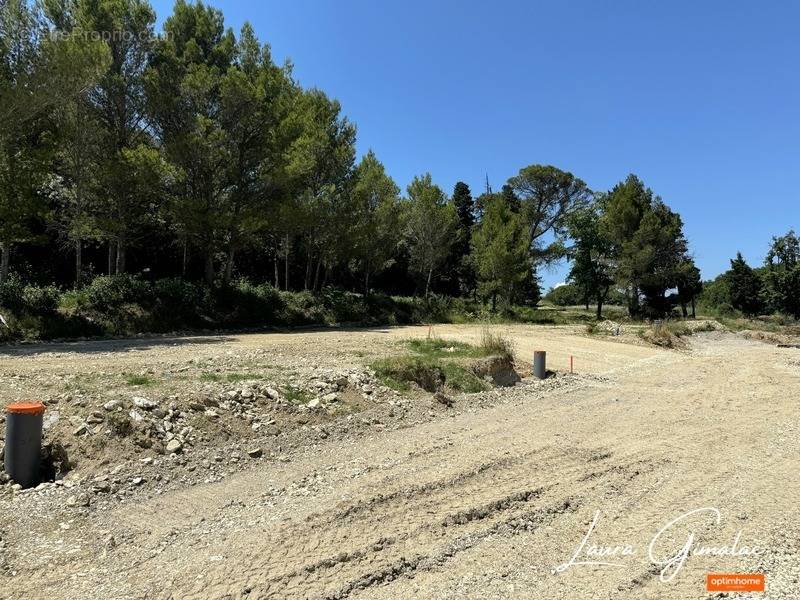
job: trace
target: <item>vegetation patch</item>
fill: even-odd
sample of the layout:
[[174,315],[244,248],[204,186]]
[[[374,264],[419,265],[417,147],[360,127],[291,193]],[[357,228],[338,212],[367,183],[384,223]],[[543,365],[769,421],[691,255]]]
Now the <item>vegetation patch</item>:
[[432,394],[446,387],[458,392],[473,393],[487,390],[490,386],[482,377],[491,373],[475,369],[468,359],[476,359],[490,357],[509,366],[513,372],[513,349],[511,343],[501,336],[485,331],[480,345],[474,346],[460,341],[432,338],[408,340],[407,345],[413,354],[379,360],[371,365],[382,383],[389,388],[404,392],[410,390],[412,382]]
[[448,340],[432,337],[434,338],[414,339],[408,340],[407,345],[412,352],[427,358],[448,358],[475,357],[481,355],[481,350],[469,344],[463,342],[452,340]]
[[312,395],[308,392],[304,390],[289,386],[285,386],[282,390],[284,397],[290,402],[296,405],[306,404],[312,399]]
[[155,379],[150,377],[146,375],[126,375],[126,383],[128,386],[137,387],[151,386],[157,383]]

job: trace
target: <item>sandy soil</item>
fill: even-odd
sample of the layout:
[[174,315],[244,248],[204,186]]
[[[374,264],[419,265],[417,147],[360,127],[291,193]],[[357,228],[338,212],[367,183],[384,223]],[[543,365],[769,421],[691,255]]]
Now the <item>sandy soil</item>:
[[[565,370],[572,354],[578,375],[552,388],[526,379],[516,387],[488,392],[496,400],[490,406],[459,397],[455,410],[442,409],[427,419],[384,429],[368,429],[298,447],[284,461],[265,461],[216,483],[173,489],[125,503],[78,511],[19,494],[2,498],[2,537],[8,564],[0,579],[0,597],[95,598],[648,598],[713,598],[704,588],[708,572],[765,572],[769,598],[797,598],[800,593],[800,352],[718,333],[694,336],[690,350],[677,352],[581,335],[578,329],[511,326],[498,328],[514,340],[522,360],[536,349],[548,350],[549,367]],[[138,370],[199,357],[267,348],[277,362],[357,365],[396,349],[397,340],[428,334],[425,327],[365,331],[251,335],[205,340],[110,342],[13,349],[0,358],[0,377],[17,382],[3,391],[6,399],[30,395],[47,373]],[[658,563],[684,546],[693,532],[695,552],[669,582]],[[571,559],[598,512],[600,517],[578,561],[614,562],[615,566],[576,565],[561,571],[555,568]],[[435,335],[475,341],[482,333],[478,327],[436,326]],[[735,550],[758,548],[749,556],[696,555],[701,548],[731,546],[741,530]],[[587,557],[589,545],[631,546],[623,556]],[[648,556],[648,546],[661,528],[684,513],[703,508],[718,509],[695,514],[667,529]]]

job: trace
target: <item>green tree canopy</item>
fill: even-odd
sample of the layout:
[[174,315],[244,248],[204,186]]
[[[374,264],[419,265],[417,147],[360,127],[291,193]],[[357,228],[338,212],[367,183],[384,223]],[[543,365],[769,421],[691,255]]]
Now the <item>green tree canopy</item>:
[[410,254],[412,268],[425,279],[425,297],[428,297],[434,273],[444,264],[457,235],[458,219],[454,205],[448,202],[446,196],[439,186],[433,184],[430,173],[414,178],[407,188],[409,203],[406,216],[405,235]]
[[765,260],[765,279],[767,300],[774,309],[800,319],[800,239],[792,229],[786,235],[773,238],[770,248]]
[[513,300],[516,288],[532,275],[528,254],[529,246],[525,221],[521,215],[512,211],[503,194],[494,194],[484,198],[484,212],[482,221],[476,228],[472,238],[473,248],[472,256],[479,282],[479,293],[486,297],[491,297],[494,310],[498,296],[508,302]]
[[590,202],[592,195],[591,191],[585,183],[571,173],[563,171],[553,166],[536,164],[522,168],[516,176],[510,178],[503,193],[509,201],[514,198],[519,200],[521,213],[525,218],[528,231],[528,240],[533,262],[548,261],[561,257],[563,253],[563,246],[557,242],[542,248],[541,242],[544,235],[551,233],[558,237],[565,233],[568,219],[577,210],[585,206]]
[[351,241],[354,247],[354,254],[364,278],[364,293],[370,294],[370,277],[386,268],[394,256],[401,238],[400,221],[399,188],[386,173],[385,168],[371,149],[363,158],[355,170],[352,194],[357,210],[355,217],[356,228]]

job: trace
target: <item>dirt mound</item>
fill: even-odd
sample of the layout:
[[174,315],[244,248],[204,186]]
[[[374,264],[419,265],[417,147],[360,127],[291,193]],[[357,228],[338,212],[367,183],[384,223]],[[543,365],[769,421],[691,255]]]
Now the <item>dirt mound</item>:
[[596,330],[610,334],[608,335],[618,336],[625,332],[621,324],[611,320],[605,320],[596,326]]
[[515,368],[514,363],[507,356],[489,356],[475,361],[471,366],[471,371],[478,377],[485,380],[489,380],[496,385],[505,387],[512,386],[522,380]]
[[798,343],[798,338],[793,336],[764,331],[754,330],[743,330],[738,334],[748,340],[760,341],[766,343],[780,345],[790,345]]

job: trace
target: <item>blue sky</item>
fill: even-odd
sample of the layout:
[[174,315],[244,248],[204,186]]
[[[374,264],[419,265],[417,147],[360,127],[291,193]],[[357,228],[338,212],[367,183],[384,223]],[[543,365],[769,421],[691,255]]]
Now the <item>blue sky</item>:
[[[771,236],[800,228],[800,116],[800,35],[800,3],[787,0],[765,3],[735,1],[661,2],[574,0],[562,2],[504,1],[436,1],[298,0],[270,1],[218,0],[209,3],[222,10],[233,29],[250,20],[262,41],[271,44],[276,61],[291,58],[302,85],[319,87],[341,101],[345,114],[358,125],[358,152],[373,148],[402,189],[414,175],[427,171],[449,193],[457,180],[466,181],[476,193],[482,191],[486,175],[495,189],[526,164],[545,163],[573,172],[595,190],[606,190],[633,171],[683,217],[692,250],[705,279],[725,270],[738,249],[752,265],[761,263]],[[542,274],[546,287],[564,279],[567,268],[563,265]],[[172,10],[172,1],[153,1],[161,21]]]

